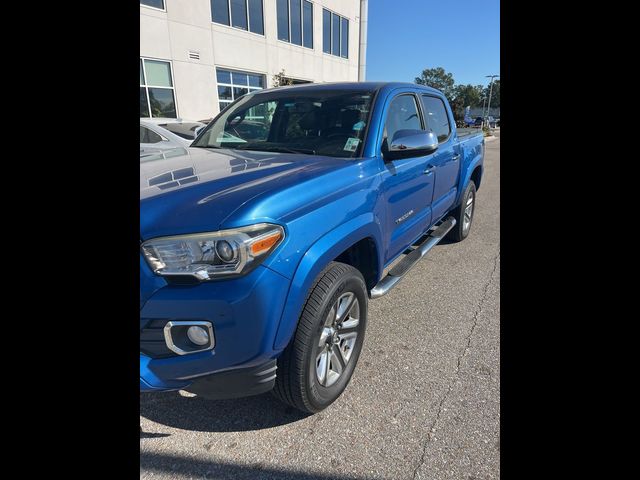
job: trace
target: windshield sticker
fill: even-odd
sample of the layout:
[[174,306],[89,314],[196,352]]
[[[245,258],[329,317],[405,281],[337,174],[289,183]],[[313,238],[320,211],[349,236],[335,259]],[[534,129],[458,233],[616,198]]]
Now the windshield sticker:
[[353,125],[352,129],[358,131],[362,130],[364,128],[365,124],[365,122],[364,121],[360,121]]
[[347,140],[343,150],[352,152],[356,151],[357,148],[360,142],[360,139],[351,137]]

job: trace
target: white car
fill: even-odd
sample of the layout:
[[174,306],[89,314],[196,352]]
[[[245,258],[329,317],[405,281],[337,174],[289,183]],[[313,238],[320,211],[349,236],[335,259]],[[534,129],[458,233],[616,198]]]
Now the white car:
[[154,119],[140,118],[140,154],[142,155],[146,152],[156,152],[161,150],[172,149],[179,147],[186,148],[191,144],[201,129],[207,125],[204,123],[179,119],[163,118],[152,118]]

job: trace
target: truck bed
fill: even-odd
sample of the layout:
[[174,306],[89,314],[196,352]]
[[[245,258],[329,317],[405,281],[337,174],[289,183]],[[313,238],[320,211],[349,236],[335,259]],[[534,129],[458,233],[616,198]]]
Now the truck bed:
[[469,127],[465,128],[457,128],[457,135],[460,141],[465,140],[466,140],[472,136],[480,134],[481,135],[483,135],[483,132],[481,128]]

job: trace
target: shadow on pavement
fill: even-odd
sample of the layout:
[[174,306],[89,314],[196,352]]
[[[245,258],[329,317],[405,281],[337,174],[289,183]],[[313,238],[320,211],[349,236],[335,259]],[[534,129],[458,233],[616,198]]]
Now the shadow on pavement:
[[229,400],[210,400],[200,397],[183,397],[177,392],[140,394],[140,415],[159,424],[185,430],[208,432],[233,432],[258,430],[291,423],[298,421],[309,416],[279,402],[268,393],[256,396]]
[[157,433],[145,432],[141,431],[140,434],[140,438],[158,438],[167,437],[171,435],[167,433]]
[[187,477],[197,477],[211,479],[225,479],[304,480],[365,480],[365,477],[345,476],[337,476],[333,474],[288,471],[261,464],[241,465],[213,460],[209,461],[165,454],[140,452],[140,467],[144,470],[175,475],[183,475]]

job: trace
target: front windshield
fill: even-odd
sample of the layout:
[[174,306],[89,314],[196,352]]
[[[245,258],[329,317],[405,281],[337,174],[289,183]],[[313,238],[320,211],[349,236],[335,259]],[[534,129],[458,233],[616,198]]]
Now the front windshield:
[[222,148],[316,155],[350,158],[360,156],[374,92],[369,90],[306,90],[287,89],[247,95],[228,107],[216,121],[211,123],[191,147]]

